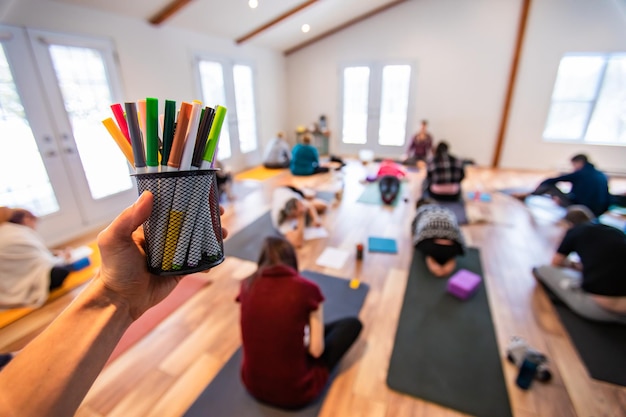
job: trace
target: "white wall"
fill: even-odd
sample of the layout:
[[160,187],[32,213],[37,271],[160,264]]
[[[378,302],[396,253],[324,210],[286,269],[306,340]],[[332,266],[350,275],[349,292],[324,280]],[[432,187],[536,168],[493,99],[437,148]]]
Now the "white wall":
[[47,0],[18,0],[3,9],[2,23],[66,33],[110,38],[114,41],[118,54],[124,94],[123,101],[130,101],[148,97],[186,101],[200,98],[200,90],[194,79],[193,57],[195,53],[203,53],[221,57],[244,60],[255,68],[258,137],[261,142],[267,141],[279,130],[286,128],[284,106],[286,96],[284,79],[285,75],[285,60],[281,53],[267,49],[249,46],[236,46],[234,41],[205,36],[163,25],[156,27],[142,20],[123,18],[110,14],[75,6]]
[[521,2],[516,0],[420,0],[404,3],[312,45],[287,57],[288,122],[290,126],[307,125],[316,120],[320,114],[327,114],[333,141],[339,140],[340,94],[339,67],[340,63],[393,60],[407,60],[415,63],[416,73],[409,123],[408,136],[416,132],[420,119],[427,118],[435,140],[446,139],[451,145],[452,152],[464,157],[473,158],[480,164],[490,163],[498,128],[512,56]]
[[566,52],[622,52],[626,50],[626,19],[621,5],[613,0],[541,0],[532,2],[528,27],[522,53],[522,57],[501,163],[502,167],[537,169],[558,169],[568,165],[569,158],[577,153],[586,152],[598,167],[609,172],[626,172],[626,146],[577,145],[543,142],[542,135],[550,105],[550,99],[560,59]]

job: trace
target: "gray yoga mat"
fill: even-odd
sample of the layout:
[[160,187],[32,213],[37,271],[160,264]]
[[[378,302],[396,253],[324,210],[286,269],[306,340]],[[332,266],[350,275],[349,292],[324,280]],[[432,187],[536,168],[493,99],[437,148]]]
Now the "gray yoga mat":
[[[224,240],[224,252],[226,256],[231,256],[255,262],[257,261],[260,253],[260,249],[266,237],[271,236],[282,236],[273,226],[271,221],[270,212],[268,211],[253,222],[228,239]],[[331,201],[334,197],[334,193],[330,192],[320,191],[316,196],[321,199],[327,201]]]
[[554,296],[550,297],[561,320],[588,371],[592,378],[618,385],[626,386],[626,326],[613,323],[594,322],[577,315]]
[[463,199],[456,201],[442,201],[434,199],[428,192],[429,191],[424,191],[423,198],[430,198],[436,201],[439,206],[445,207],[452,211],[455,215],[457,219],[459,225],[468,224],[468,220],[466,211],[465,207],[465,203]]
[[[238,349],[185,414],[184,417],[231,417],[235,416],[256,417],[283,417],[287,416],[308,417],[317,416],[323,404],[323,400],[328,387],[317,400],[306,407],[295,411],[283,410],[260,403],[248,394],[240,380],[240,367],[243,354],[242,350]],[[325,297],[324,306],[325,321],[329,322],[342,318],[358,315],[369,289],[368,285],[363,283],[356,289],[350,289],[349,280],[321,274],[311,271],[303,271],[302,275],[318,284]],[[328,384],[332,383],[333,374]]]
[[[478,417],[507,417],[512,416],[484,282],[480,284],[476,294],[463,302],[446,292],[447,279],[435,278],[426,268],[423,255],[415,250],[409,275],[388,372],[387,384],[392,389]],[[482,276],[482,269],[478,249],[468,248],[465,256],[458,258],[457,269],[466,269]]]

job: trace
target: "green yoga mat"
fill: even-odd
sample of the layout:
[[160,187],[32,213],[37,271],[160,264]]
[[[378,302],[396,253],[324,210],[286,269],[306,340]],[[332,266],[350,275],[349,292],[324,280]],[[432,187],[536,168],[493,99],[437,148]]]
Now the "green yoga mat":
[[[373,182],[365,185],[364,191],[361,195],[357,200],[357,202],[368,204],[384,205],[380,193],[379,185],[378,182]],[[399,191],[396,198],[392,203],[391,206],[397,206],[398,202],[402,199],[405,183],[401,181]]]
[[[436,278],[427,270],[422,253],[415,251],[409,275],[388,373],[387,383],[392,389],[478,417],[507,417],[512,416],[484,282],[470,299],[462,301],[446,292],[447,279]],[[465,256],[458,259],[457,269],[463,268],[483,276],[478,249],[468,248]]]

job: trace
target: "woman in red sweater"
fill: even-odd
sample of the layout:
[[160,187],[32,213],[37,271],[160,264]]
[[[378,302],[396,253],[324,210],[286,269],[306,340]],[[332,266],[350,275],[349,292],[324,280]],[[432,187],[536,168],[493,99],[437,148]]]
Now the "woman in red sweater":
[[243,382],[250,394],[260,401],[278,407],[292,409],[303,407],[317,398],[324,389],[330,373],[357,338],[362,328],[361,322],[355,317],[346,318],[324,325],[323,316],[323,305],[324,297],[316,284],[299,275],[295,250],[289,242],[280,237],[267,237],[262,248],[256,273],[243,281],[237,301],[241,302],[241,326],[244,357],[241,372]]

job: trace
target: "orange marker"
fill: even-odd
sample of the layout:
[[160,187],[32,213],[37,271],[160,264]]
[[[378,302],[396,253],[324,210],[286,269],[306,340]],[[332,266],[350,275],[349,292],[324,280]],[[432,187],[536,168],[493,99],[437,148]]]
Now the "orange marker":
[[182,153],[184,148],[188,125],[192,107],[191,103],[183,102],[182,101],[175,130],[173,142],[168,161],[168,165],[171,169],[169,170],[175,171],[180,168]]

